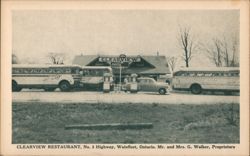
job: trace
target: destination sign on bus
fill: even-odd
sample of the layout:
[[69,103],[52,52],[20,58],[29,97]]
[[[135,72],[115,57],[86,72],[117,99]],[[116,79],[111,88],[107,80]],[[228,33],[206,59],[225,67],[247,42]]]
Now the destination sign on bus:
[[99,60],[97,61],[102,62],[108,62],[112,63],[117,62],[122,63],[126,62],[130,63],[135,62],[139,62],[141,61],[141,57],[140,56],[132,57],[131,56],[127,57],[127,56],[123,54],[118,57],[99,57]]

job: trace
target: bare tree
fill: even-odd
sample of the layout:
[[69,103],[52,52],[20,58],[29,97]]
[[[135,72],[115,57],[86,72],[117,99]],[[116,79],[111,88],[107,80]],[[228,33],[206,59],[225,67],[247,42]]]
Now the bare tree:
[[186,27],[182,28],[180,26],[179,34],[177,39],[179,43],[180,47],[183,50],[182,57],[185,62],[187,68],[188,66],[189,68],[189,64],[192,58],[195,51],[197,50],[198,44],[195,42],[194,37],[191,33],[190,28]]
[[177,60],[177,57],[168,57],[167,60],[168,64],[172,71],[172,73],[175,69],[176,64]]
[[230,56],[229,52],[230,54],[228,44],[224,35],[224,41],[222,45],[223,45],[224,50],[223,54],[224,52],[223,59],[224,57],[225,66],[228,67],[230,66],[230,58],[229,54]]
[[207,43],[206,45],[203,45],[203,48],[207,53],[208,58],[218,67],[226,66],[227,67],[237,66],[239,65],[238,56],[237,58],[238,48],[238,43],[236,38],[232,38],[232,43],[230,44],[228,39],[224,36],[223,40],[216,38],[213,39],[211,44]]
[[212,62],[214,62],[217,67],[219,67],[223,66],[223,59],[222,61],[223,57],[223,45],[221,41],[222,40],[217,39],[219,38],[214,38],[212,41],[212,45],[208,50],[207,48],[208,56]]
[[63,53],[49,53],[48,56],[52,64],[64,64],[65,54]]
[[236,37],[233,37],[232,42],[232,58],[231,59],[230,66],[235,67],[239,66],[239,61],[238,57],[239,51],[239,43]]

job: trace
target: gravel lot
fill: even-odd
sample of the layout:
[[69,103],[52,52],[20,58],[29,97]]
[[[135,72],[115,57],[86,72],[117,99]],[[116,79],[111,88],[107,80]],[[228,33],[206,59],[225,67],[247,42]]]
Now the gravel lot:
[[62,92],[58,91],[52,92],[45,92],[41,90],[35,90],[31,91],[29,90],[25,90],[20,92],[12,92],[13,102],[47,102],[68,103],[72,102],[89,103],[142,103],[147,104],[145,103],[153,104],[151,103],[167,104],[208,104],[231,103],[239,103],[240,96],[236,96],[232,95],[231,96],[219,95],[195,95],[187,93],[172,93],[169,95],[160,95],[156,93],[150,93],[140,92],[136,94],[127,93],[123,92],[113,92],[109,93],[80,91],[76,92]]

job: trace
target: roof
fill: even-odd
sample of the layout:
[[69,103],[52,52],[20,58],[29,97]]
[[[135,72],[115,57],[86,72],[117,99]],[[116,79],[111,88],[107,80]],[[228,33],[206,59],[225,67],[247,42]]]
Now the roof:
[[76,56],[75,56],[73,60],[73,64],[77,64],[82,66],[86,66],[91,62],[98,58],[98,56],[96,55],[78,55]]
[[[157,73],[160,74],[164,74],[171,73],[169,68],[168,67],[167,61],[165,56],[155,56],[151,55],[145,56],[147,55],[140,55],[141,58],[153,66],[154,66],[154,68],[150,68],[140,67],[123,69],[124,71],[124,73],[133,74],[131,73],[149,74],[153,74]],[[99,56],[95,55],[77,55],[73,60],[73,64],[77,64],[82,66],[86,66],[92,62],[96,60],[100,57],[114,57],[114,55],[103,55]],[[136,57],[139,55],[135,55],[131,56],[132,55],[126,57]]]

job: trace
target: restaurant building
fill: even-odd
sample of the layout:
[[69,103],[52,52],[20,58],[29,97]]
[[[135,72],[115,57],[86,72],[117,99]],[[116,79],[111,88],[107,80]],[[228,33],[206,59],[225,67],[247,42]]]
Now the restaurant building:
[[108,66],[112,68],[113,70],[114,79],[116,80],[120,78],[120,74],[122,79],[124,79],[124,77],[129,76],[132,74],[136,74],[140,77],[151,77],[157,80],[171,73],[165,56],[158,55],[154,56],[153,55],[149,56],[141,55],[133,55],[127,56],[123,54],[117,56],[113,55],[77,55],[73,60],[73,64],[75,64],[83,66]]

